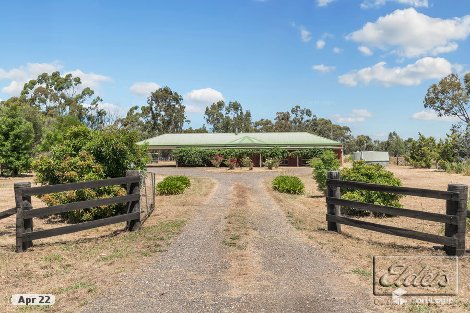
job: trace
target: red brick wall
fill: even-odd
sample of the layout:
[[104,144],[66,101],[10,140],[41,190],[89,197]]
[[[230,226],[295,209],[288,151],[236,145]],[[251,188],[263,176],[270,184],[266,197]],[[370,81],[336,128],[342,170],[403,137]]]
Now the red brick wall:
[[286,166],[297,166],[297,157],[289,157],[288,160],[288,165]]
[[343,163],[343,149],[341,148],[337,149],[334,150],[337,156],[337,157],[340,161],[340,164],[342,167]]
[[253,160],[254,167],[259,167],[260,165],[260,155],[258,154],[254,154],[252,157],[252,162]]

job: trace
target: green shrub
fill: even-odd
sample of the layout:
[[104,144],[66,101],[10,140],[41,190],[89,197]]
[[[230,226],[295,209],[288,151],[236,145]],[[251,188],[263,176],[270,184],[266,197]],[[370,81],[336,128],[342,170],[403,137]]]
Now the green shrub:
[[304,186],[303,182],[297,177],[295,176],[291,176],[279,175],[281,176],[277,176],[272,182],[272,185],[273,189],[283,193],[296,194],[303,194],[304,190]]
[[266,149],[262,150],[261,152],[262,156],[263,156],[268,159],[280,160],[284,159],[288,157],[289,153],[286,149],[284,149],[277,147],[272,147],[274,148]]
[[177,176],[168,176],[172,179],[180,182],[186,188],[187,188],[191,185],[190,180],[187,176],[179,175]]
[[209,160],[208,151],[203,149],[193,148],[183,148],[181,149],[177,149],[173,151],[173,156],[179,166],[198,167],[205,166]]
[[298,157],[302,159],[310,159],[318,157],[321,155],[323,150],[318,148],[307,148],[309,149],[304,149],[293,151],[289,153],[289,156],[294,157]]
[[247,167],[250,169],[248,170],[253,170],[253,164],[254,166],[252,159],[249,157],[247,156],[243,158],[242,157],[241,164],[243,167]]
[[[305,159],[305,156],[313,156],[318,154],[319,149],[305,149],[294,151],[290,153],[285,149],[277,147],[262,149],[234,149],[230,148],[222,149],[212,149],[190,148],[180,148],[173,151],[173,156],[179,166],[197,167],[206,166],[216,166],[222,164],[215,158],[221,158],[217,156],[221,156],[226,160],[234,158],[241,160],[245,157],[250,157],[256,154],[260,154],[263,158],[279,160],[285,159],[290,155],[298,155]],[[216,161],[214,164],[212,160]]]
[[34,133],[33,125],[21,116],[19,107],[11,106],[13,107],[0,107],[0,175],[7,173],[11,175],[16,176],[22,172],[27,171],[31,168],[33,144],[35,134]]
[[[388,171],[382,166],[378,164],[367,164],[362,161],[353,162],[353,167],[341,170],[340,176],[342,180],[353,181],[393,186],[400,186],[401,182],[392,172]],[[360,190],[351,190],[345,188],[341,190],[343,199],[344,199],[386,206],[401,207],[400,200],[401,196],[393,194],[380,192]],[[342,211],[345,215],[360,216],[369,216],[371,212],[352,208],[343,207]],[[383,213],[373,213],[374,216],[379,217],[385,216]]]
[[190,181],[188,177],[184,176],[167,176],[169,177],[165,177],[162,181],[158,183],[156,187],[157,193],[159,195],[171,195],[182,194],[186,188],[190,187]]
[[420,132],[418,140],[413,140],[410,145],[407,157],[405,157],[407,162],[409,162],[413,167],[420,168],[431,168],[433,161],[437,159],[438,154],[438,150],[437,145],[433,137],[425,137]]
[[450,166],[450,162],[443,160],[439,160],[437,164],[438,169],[439,169],[443,170],[447,172],[449,170]]
[[335,153],[331,150],[325,150],[318,156],[320,157],[315,158],[310,161],[310,165],[313,169],[313,177],[317,183],[318,190],[326,193],[326,185],[327,175],[328,171],[334,171],[340,169],[340,162],[337,157]]
[[470,160],[468,160],[457,162],[450,162],[441,160],[437,163],[439,168],[444,170],[449,173],[461,174],[463,175],[470,176]]
[[[61,184],[125,176],[126,169],[144,169],[147,161],[147,148],[136,144],[137,139],[134,133],[126,130],[110,129],[99,131],[93,131],[82,125],[72,127],[64,133],[62,138],[51,147],[49,152],[39,155],[33,162],[32,166],[36,173],[36,181],[42,184]],[[45,195],[41,199],[49,205],[56,205],[105,197],[113,197],[125,194],[125,189],[118,187],[112,187],[100,188]],[[112,216],[125,211],[125,204],[120,204],[102,207],[71,211],[60,215],[68,222],[79,222]]]
[[146,145],[137,145],[138,137],[137,133],[125,129],[107,128],[100,131],[93,131],[91,141],[85,145],[84,150],[88,151],[93,155],[97,162],[103,166],[106,177],[120,177],[125,176],[127,169],[145,169],[149,160]]
[[264,165],[270,170],[272,170],[274,168],[278,168],[280,163],[279,159],[269,158],[264,161]]
[[[89,152],[82,151],[76,156],[68,156],[63,160],[59,160],[50,158],[45,155],[40,156],[33,164],[37,172],[37,179],[40,181],[52,181],[56,184],[63,183],[69,183],[102,179],[106,178],[103,167],[99,164]],[[118,186],[100,187],[99,188],[78,190],[43,195],[40,199],[49,205],[57,205],[99,198],[103,198],[126,195],[126,190]],[[126,206],[123,204],[112,205],[71,211],[59,214],[65,220],[69,222],[74,223],[93,220],[112,216],[126,212]]]

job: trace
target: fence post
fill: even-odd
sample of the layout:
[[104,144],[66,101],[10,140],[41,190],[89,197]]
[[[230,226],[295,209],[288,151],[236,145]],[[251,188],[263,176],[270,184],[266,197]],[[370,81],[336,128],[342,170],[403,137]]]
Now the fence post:
[[[133,183],[128,183],[127,186],[127,192],[129,195],[132,194],[140,194],[140,180],[139,178],[139,182]],[[141,223],[140,218],[135,220],[131,220],[127,222],[126,230],[130,231],[134,231],[139,229],[141,225]],[[128,209],[128,213],[139,212],[140,214],[140,200],[135,200],[137,201],[133,201],[129,202]],[[140,177],[140,175],[139,171],[135,170],[127,170],[126,172],[126,176],[136,176]]]
[[456,239],[456,247],[444,246],[444,249],[447,255],[463,256],[465,249],[466,222],[467,214],[467,209],[468,187],[467,185],[459,184],[448,184],[448,191],[457,192],[459,195],[458,200],[446,200],[446,214],[451,215],[457,215],[457,225],[445,224],[445,236],[452,237]]
[[[341,198],[341,194],[340,187],[332,186],[328,184],[327,185],[327,197],[330,197]],[[341,214],[339,205],[329,204],[327,204],[327,213],[331,215],[335,215],[340,216]],[[328,222],[327,230],[331,231],[335,231],[339,233],[341,233],[341,225],[337,223],[333,222]],[[339,171],[328,171],[327,175],[327,179],[330,180],[339,180],[340,176]]]
[[27,219],[23,219],[23,211],[32,209],[31,196],[24,196],[22,190],[24,188],[31,187],[31,182],[20,182],[14,184],[14,188],[16,208],[17,211],[16,216],[16,252],[24,252],[27,248],[32,247],[32,241],[23,241],[23,234],[27,232],[33,232],[33,222],[31,218]]
[[151,173],[151,178],[152,184],[151,182],[152,192],[152,212],[155,209],[156,205],[156,175],[155,173]]

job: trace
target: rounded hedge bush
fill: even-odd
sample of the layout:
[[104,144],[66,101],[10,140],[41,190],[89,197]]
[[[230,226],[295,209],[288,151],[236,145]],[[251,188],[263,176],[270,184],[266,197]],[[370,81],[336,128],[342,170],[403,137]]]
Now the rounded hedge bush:
[[283,193],[296,194],[303,194],[304,190],[304,185],[302,181],[297,177],[296,176],[292,176],[281,175],[277,177],[272,181],[272,185],[273,189]]
[[310,160],[310,165],[313,169],[313,176],[316,182],[317,182],[318,190],[324,192],[326,195],[327,186],[326,182],[327,178],[327,172],[329,171],[338,170],[340,167],[340,162],[337,157],[335,153],[331,150],[325,150],[316,157]]
[[[395,177],[393,173],[385,169],[382,165],[376,164],[367,164],[362,161],[355,161],[352,168],[343,168],[340,173],[341,180],[353,181],[392,186],[401,186],[401,182],[399,178]],[[397,207],[402,207],[399,201],[402,196],[394,194],[381,192],[362,190],[356,190],[345,188],[341,189],[343,199],[379,205]],[[341,211],[344,215],[357,216],[371,216],[371,212],[374,217],[388,217],[388,215],[354,208],[343,207]]]
[[188,188],[190,185],[190,179],[186,176],[181,175],[179,176],[170,176],[166,178],[172,177],[170,178],[177,181],[178,181],[182,184],[183,184],[185,188]]
[[190,181],[188,177],[184,176],[167,176],[169,177],[165,177],[162,181],[158,183],[156,187],[157,193],[159,195],[171,195],[182,194],[186,188],[190,187]]

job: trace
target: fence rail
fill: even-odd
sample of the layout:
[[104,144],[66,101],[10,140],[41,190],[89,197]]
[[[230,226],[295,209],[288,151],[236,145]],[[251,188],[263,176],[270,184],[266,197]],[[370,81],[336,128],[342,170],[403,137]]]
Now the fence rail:
[[14,208],[13,208],[0,212],[0,219],[3,219],[16,214],[16,209],[17,211],[16,207]]
[[88,181],[73,183],[62,184],[41,186],[37,187],[26,187],[22,188],[22,194],[31,196],[36,195],[41,195],[60,192],[93,188],[105,187],[106,186],[120,185],[139,182],[140,176],[125,176],[127,177],[122,177],[106,179],[100,180]]
[[[327,199],[326,197],[327,209],[326,220],[328,224],[328,230],[335,231],[340,233],[342,224],[397,236],[415,239],[444,245],[444,249],[448,255],[455,255],[460,256],[464,254],[465,250],[466,219],[470,214],[467,210],[468,186],[460,184],[450,184],[447,191],[405,187],[388,186],[358,182],[340,180],[339,172],[335,171],[328,172],[327,187]],[[439,199],[446,200],[446,214],[441,214],[408,209],[377,205],[373,204],[341,199],[341,188],[372,191]],[[340,215],[342,206],[395,216],[403,216],[411,218],[431,221],[445,223],[445,235],[443,236],[415,231],[397,227],[378,224],[359,220]]]
[[[32,241],[38,239],[76,232],[84,230],[103,226],[123,222],[127,222],[126,229],[130,231],[134,231],[140,228],[141,223],[140,204],[140,191],[141,179],[139,171],[127,171],[126,177],[113,178],[109,179],[90,181],[57,185],[51,185],[36,187],[31,187],[31,183],[17,183],[14,185],[16,205],[16,251],[21,253],[33,245]],[[127,213],[119,215],[91,221],[56,228],[47,230],[33,231],[33,217],[40,217],[83,209],[120,203],[128,203]],[[32,207],[31,198],[32,194],[37,196],[52,193],[110,186],[115,185],[125,185],[127,190],[127,196],[120,196],[75,202],[62,205],[51,206],[34,209]]]
[[363,182],[347,181],[330,179],[329,182],[330,186],[335,187],[340,187],[352,189],[357,189],[390,193],[404,195],[416,196],[420,197],[433,198],[447,200],[458,200],[459,194],[458,192],[425,189],[408,187],[403,187],[383,185],[364,183]]

